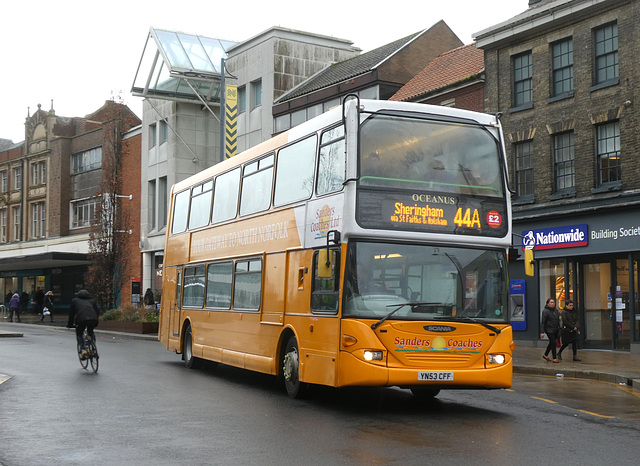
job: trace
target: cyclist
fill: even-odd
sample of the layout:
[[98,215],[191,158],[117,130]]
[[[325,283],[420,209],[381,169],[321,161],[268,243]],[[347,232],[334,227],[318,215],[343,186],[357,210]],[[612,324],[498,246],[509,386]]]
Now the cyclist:
[[68,322],[67,327],[72,329],[74,322],[76,327],[76,336],[80,348],[84,348],[83,333],[86,327],[89,337],[95,341],[94,329],[98,324],[99,309],[95,301],[87,290],[82,289],[78,292],[71,302]]

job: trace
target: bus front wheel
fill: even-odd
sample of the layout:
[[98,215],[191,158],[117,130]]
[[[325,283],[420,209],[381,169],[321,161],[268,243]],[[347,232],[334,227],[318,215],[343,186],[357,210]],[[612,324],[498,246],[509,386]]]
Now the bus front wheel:
[[188,325],[185,331],[183,342],[183,359],[187,368],[194,369],[198,368],[201,364],[201,360],[193,355],[193,337],[192,330],[190,325]]
[[306,390],[308,385],[299,380],[299,354],[297,341],[295,337],[291,336],[286,344],[282,366],[284,382],[288,395],[292,398],[299,398],[303,396]]

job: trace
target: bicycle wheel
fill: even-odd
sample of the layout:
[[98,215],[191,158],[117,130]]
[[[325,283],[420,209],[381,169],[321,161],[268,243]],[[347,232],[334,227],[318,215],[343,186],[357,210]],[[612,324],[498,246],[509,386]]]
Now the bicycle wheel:
[[99,358],[96,345],[94,340],[90,339],[89,342],[89,356],[88,356],[90,360],[92,369],[94,373],[97,373],[99,365]]
[[85,356],[85,359],[82,358],[82,348],[80,344],[77,344],[77,352],[80,363],[83,369],[87,369],[89,361]]

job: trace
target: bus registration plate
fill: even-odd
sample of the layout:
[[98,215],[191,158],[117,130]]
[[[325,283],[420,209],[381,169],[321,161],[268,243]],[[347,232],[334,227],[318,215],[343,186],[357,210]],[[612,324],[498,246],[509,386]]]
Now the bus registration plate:
[[454,372],[418,372],[418,381],[454,381]]

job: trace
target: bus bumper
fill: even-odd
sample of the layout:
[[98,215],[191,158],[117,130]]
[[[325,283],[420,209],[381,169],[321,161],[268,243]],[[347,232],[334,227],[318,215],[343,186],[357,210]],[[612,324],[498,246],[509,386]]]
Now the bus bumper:
[[[511,354],[507,356],[505,363],[493,367],[461,368],[447,369],[443,368],[411,367],[396,368],[364,361],[347,352],[340,352],[338,387],[355,386],[397,386],[411,388],[419,387],[448,388],[455,389],[466,388],[491,389],[510,388],[512,384],[513,371]],[[422,378],[431,376],[435,378],[428,380],[420,380]],[[439,379],[438,374],[445,374]]]

